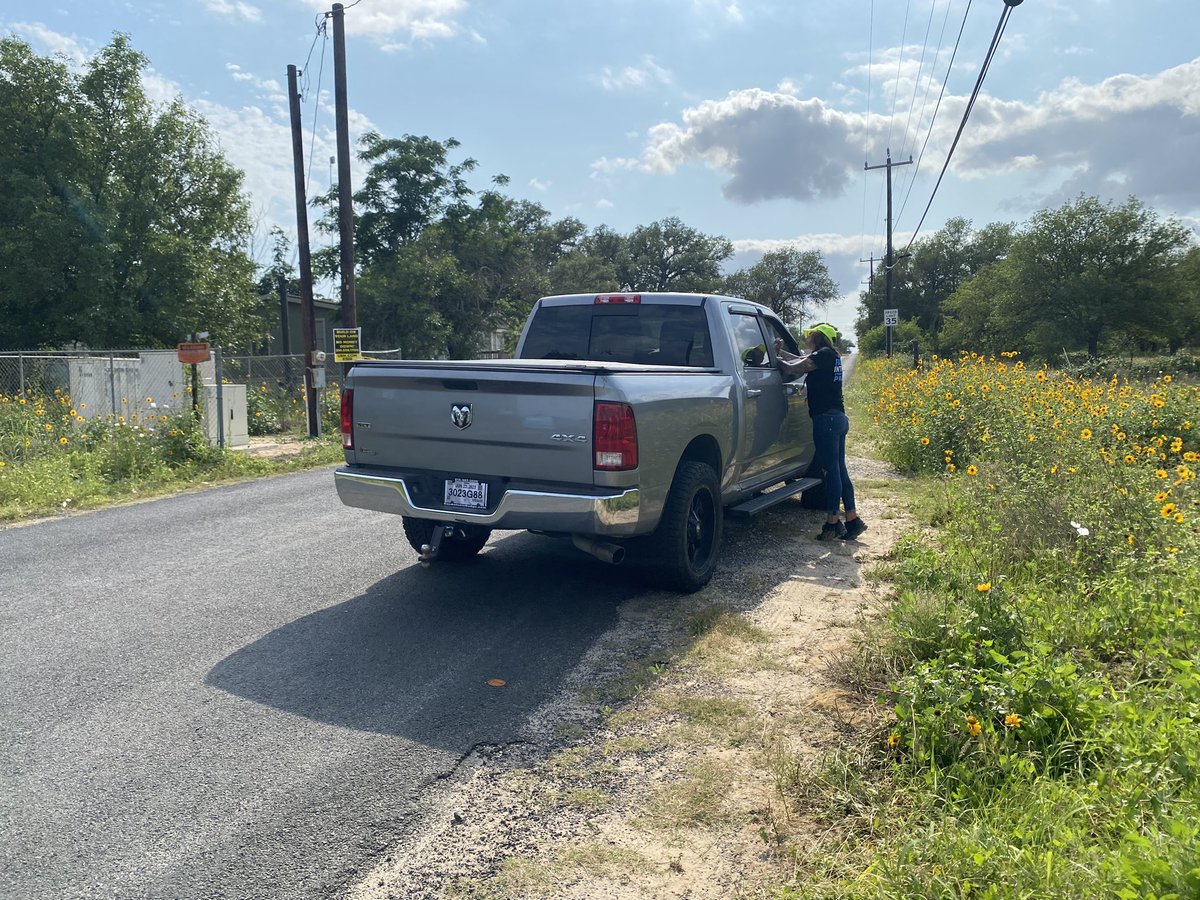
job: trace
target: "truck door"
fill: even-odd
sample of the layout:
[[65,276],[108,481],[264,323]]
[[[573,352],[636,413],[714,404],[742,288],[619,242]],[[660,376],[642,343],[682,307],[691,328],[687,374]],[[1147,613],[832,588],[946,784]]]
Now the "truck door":
[[[783,463],[787,470],[806,469],[811,464],[814,454],[812,435],[812,421],[808,411],[805,376],[791,376],[784,374],[783,390],[787,406],[785,420],[782,430],[780,450]],[[787,350],[794,354],[799,354],[799,347],[794,338],[780,321],[770,316],[764,316],[764,328],[769,338],[768,345],[774,354],[775,339],[782,340]]]
[[736,478],[738,482],[757,479],[782,464],[781,439],[788,410],[784,394],[782,373],[773,364],[766,337],[756,311],[731,307],[729,311],[731,332],[740,370],[743,396],[739,439],[740,472]]

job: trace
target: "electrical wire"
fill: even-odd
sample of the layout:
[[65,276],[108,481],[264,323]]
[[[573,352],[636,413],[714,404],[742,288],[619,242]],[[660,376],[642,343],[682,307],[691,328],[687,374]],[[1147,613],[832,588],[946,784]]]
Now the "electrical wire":
[[[870,146],[871,124],[871,99],[873,48],[874,0],[871,0],[870,9],[869,34],[869,44],[867,66],[867,76],[868,80],[866,114],[864,125],[864,164],[869,156]],[[862,176],[863,181],[862,222],[861,227],[862,241],[860,247],[860,261],[865,251],[866,218],[868,182],[865,168]]]
[[907,24],[911,7],[911,0],[907,0],[897,65],[897,69],[891,114],[889,121],[889,126],[887,143],[890,148],[899,88],[900,74],[903,61],[907,31]]
[[980,92],[985,78],[1014,7],[1006,2],[991,43],[987,52],[974,88],[964,111],[963,117],[950,148],[947,157],[924,212],[906,247],[905,252],[911,247],[927,215],[951,160],[955,149],[966,125],[971,112]]
[[[899,220],[903,214],[919,171],[925,150],[929,142],[932,132],[948,82],[969,14],[973,0],[968,0],[960,29],[948,65],[946,75],[943,81],[933,113],[931,117],[925,138],[914,169],[913,175],[896,219]],[[948,3],[947,10],[947,19],[950,7]]]
[[311,175],[315,146],[317,115],[319,111],[320,96],[323,79],[323,68],[326,48],[328,44],[328,32],[322,22],[321,31],[325,33],[326,40],[322,44],[322,51],[320,59],[317,87],[313,100],[312,131],[306,177],[306,194],[311,190]]
[[[936,2],[930,5],[930,14],[921,53],[917,75],[914,80],[913,92],[901,144],[901,155],[906,144],[913,110],[915,109],[915,100],[924,68],[924,61],[927,51],[933,18],[936,7]],[[920,123],[918,120],[918,128]]]

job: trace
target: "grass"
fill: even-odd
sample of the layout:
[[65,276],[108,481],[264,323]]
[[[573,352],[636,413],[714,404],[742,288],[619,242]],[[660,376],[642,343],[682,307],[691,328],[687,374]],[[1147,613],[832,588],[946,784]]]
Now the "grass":
[[207,485],[331,464],[342,460],[341,447],[331,438],[306,441],[301,454],[290,458],[271,460],[209,447],[197,422],[189,415],[156,415],[150,397],[144,410],[126,416],[89,418],[62,392],[44,395],[24,392],[14,395],[0,395],[0,521],[13,521],[172,493],[201,484]]
[[857,375],[873,395],[872,419],[883,455],[917,477],[901,488],[923,531],[907,536],[876,573],[890,578],[895,599],[885,620],[870,627],[841,666],[846,681],[882,706],[877,728],[814,767],[778,764],[777,783],[797,814],[816,817],[817,847],[806,847],[796,880],[779,888],[781,897],[1179,898],[1200,896],[1200,682],[1200,496],[1195,475],[1200,456],[1200,390],[1167,373],[1138,385],[1113,378],[1095,380],[1024,366],[1011,354],[995,360],[968,355],[915,371],[862,362]]

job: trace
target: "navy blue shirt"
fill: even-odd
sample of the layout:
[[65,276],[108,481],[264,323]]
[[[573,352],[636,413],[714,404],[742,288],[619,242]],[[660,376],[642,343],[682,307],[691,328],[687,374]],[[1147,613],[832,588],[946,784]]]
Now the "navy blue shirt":
[[806,375],[806,380],[809,412],[812,417],[828,412],[844,412],[842,381],[842,362],[836,351],[829,347],[822,347],[809,357],[817,367]]

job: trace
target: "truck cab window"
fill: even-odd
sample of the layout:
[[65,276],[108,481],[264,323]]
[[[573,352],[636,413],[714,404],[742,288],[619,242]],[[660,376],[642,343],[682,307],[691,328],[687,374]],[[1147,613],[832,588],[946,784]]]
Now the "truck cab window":
[[748,368],[766,368],[770,366],[770,360],[767,351],[767,341],[759,324],[758,317],[751,314],[731,313],[733,333],[736,351],[743,365]]

